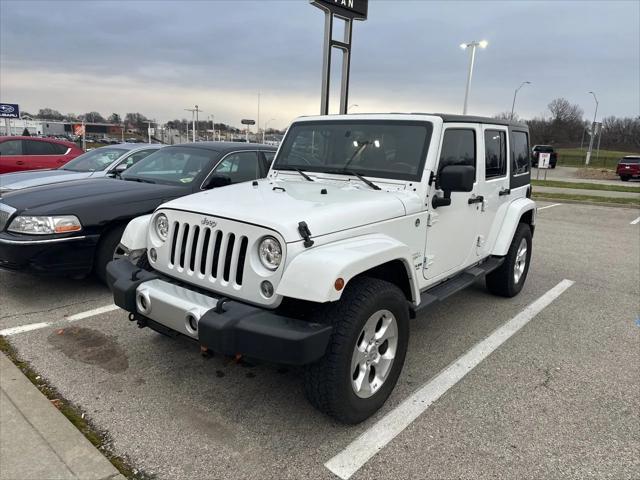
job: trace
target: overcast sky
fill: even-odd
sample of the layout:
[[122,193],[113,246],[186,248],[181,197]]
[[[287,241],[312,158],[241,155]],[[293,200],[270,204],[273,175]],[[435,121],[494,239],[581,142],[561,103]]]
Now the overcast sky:
[[[284,127],[296,116],[319,113],[324,15],[305,0],[95,1],[66,1],[0,0],[0,101],[20,104],[22,110],[35,112],[43,106],[78,114],[95,110],[105,115],[138,111],[160,121],[190,116],[182,110],[198,104],[206,116],[214,113],[216,121],[237,124],[241,118],[256,118],[258,90],[261,94],[261,124],[274,117],[269,126]],[[599,115],[636,116],[640,114],[640,1],[517,1],[483,2],[371,0],[368,20],[354,25],[350,96],[351,112],[461,112],[469,54],[459,48],[460,42],[487,39],[489,48],[478,52],[468,113],[486,115],[510,110],[514,89],[525,79],[533,83],[520,91],[515,111],[525,118],[545,114],[548,101],[560,96],[580,105],[591,118],[595,102],[587,92],[594,89],[600,102]]]

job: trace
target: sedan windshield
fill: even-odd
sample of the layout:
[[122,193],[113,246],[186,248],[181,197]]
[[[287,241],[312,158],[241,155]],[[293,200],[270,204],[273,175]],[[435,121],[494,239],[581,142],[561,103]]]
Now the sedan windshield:
[[387,121],[370,120],[368,121],[334,121],[302,122],[292,125],[277,157],[274,169],[347,174],[415,181],[420,181],[433,125],[429,122]]
[[219,152],[206,149],[175,146],[163,148],[134,164],[121,175],[122,179],[153,183],[158,183],[170,185],[187,185],[208,173],[219,156]]
[[117,159],[129,151],[121,148],[110,148],[109,147],[92,150],[79,156],[65,164],[62,168],[64,170],[79,172],[88,172],[101,171],[107,168]]

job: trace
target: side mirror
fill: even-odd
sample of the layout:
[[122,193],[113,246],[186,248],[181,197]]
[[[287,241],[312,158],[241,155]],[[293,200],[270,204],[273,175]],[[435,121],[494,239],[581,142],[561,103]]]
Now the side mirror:
[[124,162],[117,165],[114,170],[117,174],[123,173],[126,169],[127,171],[128,166],[126,162]]
[[449,165],[444,167],[443,167],[437,177],[437,186],[445,192],[472,192],[475,179],[475,167],[468,165]]
[[449,165],[442,168],[437,176],[437,187],[444,191],[444,197],[434,196],[432,200],[432,204],[433,208],[437,208],[441,206],[447,206],[451,205],[451,192],[472,192],[475,179],[475,167],[467,165]]
[[228,175],[218,174],[212,174],[207,181],[204,186],[205,189],[209,189],[221,187],[229,185],[232,183],[231,179]]

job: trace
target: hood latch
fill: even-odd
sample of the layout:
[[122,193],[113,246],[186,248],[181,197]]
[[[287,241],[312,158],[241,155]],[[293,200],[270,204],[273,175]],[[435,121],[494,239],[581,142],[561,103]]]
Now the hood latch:
[[311,238],[311,233],[308,226],[303,220],[302,222],[299,222],[298,226],[298,230],[301,236],[304,240],[304,244],[305,248],[309,248],[309,247],[313,246],[314,242]]

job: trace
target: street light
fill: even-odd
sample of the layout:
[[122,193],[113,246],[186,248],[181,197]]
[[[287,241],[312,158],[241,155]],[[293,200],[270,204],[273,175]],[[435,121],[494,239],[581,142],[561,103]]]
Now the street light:
[[473,70],[475,59],[475,55],[477,47],[484,49],[488,46],[488,42],[485,40],[480,41],[474,41],[467,43],[463,43],[459,46],[464,50],[471,47],[471,52],[470,57],[468,74],[465,95],[463,110],[463,114],[466,115],[467,113],[468,99],[469,96]]
[[262,141],[263,145],[265,142],[265,135],[267,128],[268,124],[272,121],[276,120],[275,118],[271,118],[265,122],[265,125],[263,130]]
[[514,114],[514,110],[515,106],[516,98],[518,92],[524,85],[529,84],[530,86],[531,82],[529,81],[523,81],[520,86],[515,90],[513,100],[511,114],[510,119],[513,120]]
[[146,122],[148,125],[148,143],[151,144],[151,125],[158,123],[154,120],[147,120]]
[[597,99],[596,94],[592,91],[587,92],[592,95],[594,98],[596,105],[594,113],[594,117],[591,129],[591,132],[589,146],[585,161],[585,165],[589,165],[593,147],[593,141],[595,132],[596,120],[597,112],[599,103]]

